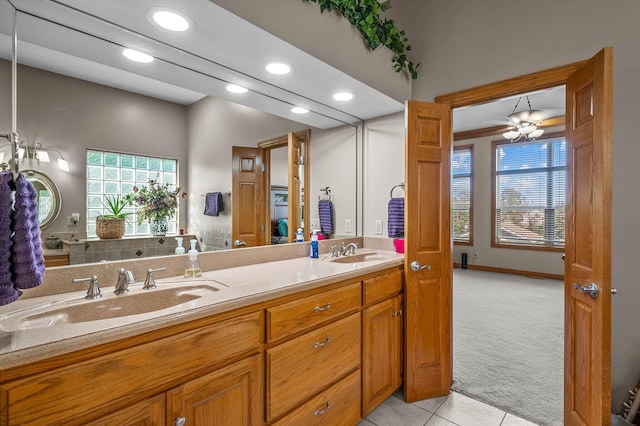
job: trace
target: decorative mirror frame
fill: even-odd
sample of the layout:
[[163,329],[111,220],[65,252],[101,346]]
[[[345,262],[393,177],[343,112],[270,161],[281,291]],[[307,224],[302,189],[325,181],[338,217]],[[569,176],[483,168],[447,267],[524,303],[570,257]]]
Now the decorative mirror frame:
[[[40,222],[40,229],[44,229],[51,225],[57,218],[61,210],[62,202],[62,197],[58,187],[48,176],[35,170],[27,169],[22,172],[27,179],[28,180],[33,183],[35,181],[39,182],[44,188],[48,190],[51,195],[52,202],[50,211],[48,213]],[[38,208],[40,208],[40,202],[39,204]]]

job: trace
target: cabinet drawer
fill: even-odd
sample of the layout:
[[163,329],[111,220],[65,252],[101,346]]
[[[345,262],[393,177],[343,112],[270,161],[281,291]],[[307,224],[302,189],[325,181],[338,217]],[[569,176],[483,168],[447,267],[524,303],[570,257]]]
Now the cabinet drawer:
[[272,426],[279,426],[300,425],[311,426],[334,425],[356,425],[361,418],[360,413],[360,397],[361,393],[360,378],[360,370],[357,370],[311,399],[297,408],[280,420],[274,423]]
[[364,304],[366,305],[376,301],[382,300],[399,293],[403,291],[403,272],[400,270],[396,270],[373,278],[365,280],[363,282]]
[[113,408],[148,395],[165,391],[163,387],[178,381],[185,375],[194,373],[209,365],[223,361],[227,358],[259,348],[262,341],[262,312],[255,312],[137,346],[49,372],[2,384],[0,388],[0,399],[4,406],[0,424],[40,425],[45,424],[84,425],[86,420],[112,412]]
[[322,389],[335,382],[351,371],[360,367],[361,355],[361,313],[357,313],[270,349],[266,351],[267,361],[267,422],[309,398]]
[[267,309],[267,340],[272,341],[297,332],[360,307],[361,303],[361,284],[358,282],[347,286],[327,291]]

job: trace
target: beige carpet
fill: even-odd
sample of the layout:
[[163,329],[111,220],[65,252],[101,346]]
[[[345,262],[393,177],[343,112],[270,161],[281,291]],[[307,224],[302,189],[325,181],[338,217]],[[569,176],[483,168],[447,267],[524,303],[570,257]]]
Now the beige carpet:
[[562,425],[563,407],[563,341],[564,331],[563,282],[555,280],[541,280],[520,276],[469,270],[454,269],[454,335],[453,343],[454,379],[453,390],[474,398],[541,425]]

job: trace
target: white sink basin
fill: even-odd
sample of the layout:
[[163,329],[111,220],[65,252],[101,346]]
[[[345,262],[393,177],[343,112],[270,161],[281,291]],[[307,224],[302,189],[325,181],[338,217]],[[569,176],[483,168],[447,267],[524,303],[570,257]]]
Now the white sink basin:
[[103,288],[103,297],[99,299],[89,300],[82,298],[76,298],[34,306],[12,313],[0,316],[0,329],[6,331],[13,331],[42,328],[129,316],[153,312],[181,305],[187,308],[189,303],[219,290],[216,286],[210,285],[216,281],[203,280],[169,288],[160,287],[151,290],[131,289],[128,294],[117,296],[112,293],[106,294]]
[[368,252],[362,253],[356,253],[356,254],[340,256],[341,257],[328,257],[327,260],[334,263],[350,264],[355,263],[368,263],[372,262],[388,260],[393,256],[385,253],[373,252]]

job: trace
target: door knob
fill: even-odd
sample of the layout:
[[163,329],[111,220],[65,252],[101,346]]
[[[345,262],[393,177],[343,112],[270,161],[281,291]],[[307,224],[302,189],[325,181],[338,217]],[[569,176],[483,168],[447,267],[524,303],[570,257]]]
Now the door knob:
[[583,293],[588,293],[592,298],[596,299],[599,295],[599,290],[598,286],[594,283],[589,283],[589,285],[587,286],[582,286],[577,283],[573,283],[573,288],[578,290]]
[[432,266],[428,265],[422,265],[417,261],[413,261],[410,265],[412,271],[416,272],[420,270],[425,269],[430,270]]
[[238,247],[245,246],[246,246],[247,243],[243,241],[237,240],[234,241],[234,246]]

